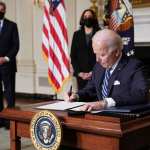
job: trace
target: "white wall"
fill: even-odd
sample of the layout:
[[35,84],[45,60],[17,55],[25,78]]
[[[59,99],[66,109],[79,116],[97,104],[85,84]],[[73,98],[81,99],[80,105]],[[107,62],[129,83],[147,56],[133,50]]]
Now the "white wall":
[[134,24],[135,28],[135,41],[136,43],[141,42],[145,42],[150,43],[150,7],[146,8],[142,8],[134,9],[134,18],[135,26]]

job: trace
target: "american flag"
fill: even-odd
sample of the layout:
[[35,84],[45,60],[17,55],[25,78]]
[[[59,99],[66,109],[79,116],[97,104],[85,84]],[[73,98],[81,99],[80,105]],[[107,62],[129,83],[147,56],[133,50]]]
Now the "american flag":
[[44,56],[48,61],[48,79],[51,85],[56,93],[60,91],[62,87],[65,80],[68,79],[70,74],[69,71],[70,60],[68,50],[68,41],[67,30],[66,21],[65,8],[64,1],[62,0],[45,0],[44,11],[43,23],[42,44],[42,48]]
[[133,55],[134,53],[134,27],[133,18],[132,5],[130,1],[131,0],[105,0],[104,11],[105,16],[104,17],[108,24],[108,27],[113,30],[117,32],[122,37],[124,45],[124,52],[128,55]]

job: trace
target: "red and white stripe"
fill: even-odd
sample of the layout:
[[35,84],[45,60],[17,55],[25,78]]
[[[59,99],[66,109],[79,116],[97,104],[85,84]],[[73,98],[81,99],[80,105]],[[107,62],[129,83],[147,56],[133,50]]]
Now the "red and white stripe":
[[116,31],[119,25],[117,21],[117,17],[116,19],[115,16],[114,17],[113,12],[117,10],[119,7],[119,0],[114,0],[112,1],[111,2],[111,15],[109,23],[109,28],[115,31]]
[[116,16],[111,15],[109,26],[109,28],[115,31],[117,31],[117,29],[119,25],[119,23],[118,23],[116,18],[114,17]]
[[54,13],[50,14],[50,2],[49,4],[48,0],[45,0],[44,12],[43,25],[42,45],[43,52],[48,61],[48,78],[51,84],[55,91],[56,92],[60,91],[64,81],[69,77],[69,60],[68,45],[67,28],[66,23],[65,8],[63,0],[62,0],[53,12]]

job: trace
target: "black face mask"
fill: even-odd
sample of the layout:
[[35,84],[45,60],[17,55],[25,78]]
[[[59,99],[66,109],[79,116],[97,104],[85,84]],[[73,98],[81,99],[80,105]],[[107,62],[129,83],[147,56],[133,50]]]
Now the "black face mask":
[[4,12],[0,12],[0,19],[1,21],[4,17],[5,13]]
[[83,22],[85,22],[83,24],[87,27],[93,27],[94,23],[94,19],[92,18],[86,18],[86,20],[85,18]]

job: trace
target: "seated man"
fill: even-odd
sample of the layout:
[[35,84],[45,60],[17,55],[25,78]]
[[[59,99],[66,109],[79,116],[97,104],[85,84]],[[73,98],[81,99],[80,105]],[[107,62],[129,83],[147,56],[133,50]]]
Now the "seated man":
[[89,111],[102,109],[107,107],[116,106],[130,105],[146,103],[147,99],[148,88],[144,73],[144,68],[139,60],[129,57],[125,56],[122,51],[123,47],[122,39],[118,34],[113,31],[108,29],[105,29],[100,31],[96,32],[92,40],[92,44],[94,52],[95,53],[97,62],[94,67],[91,80],[89,81],[84,89],[80,90],[76,93],[72,93],[72,94],[67,96],[65,100],[71,101],[75,100],[86,101],[91,101],[82,107],[81,110]]

